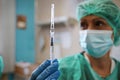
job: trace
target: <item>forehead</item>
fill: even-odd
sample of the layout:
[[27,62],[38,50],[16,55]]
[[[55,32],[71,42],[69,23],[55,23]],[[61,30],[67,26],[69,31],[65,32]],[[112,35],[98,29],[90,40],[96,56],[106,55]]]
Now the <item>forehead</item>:
[[84,17],[81,19],[81,21],[88,20],[88,21],[93,20],[98,20],[96,19],[104,20],[104,21],[106,20],[101,17],[94,15],[89,15]]

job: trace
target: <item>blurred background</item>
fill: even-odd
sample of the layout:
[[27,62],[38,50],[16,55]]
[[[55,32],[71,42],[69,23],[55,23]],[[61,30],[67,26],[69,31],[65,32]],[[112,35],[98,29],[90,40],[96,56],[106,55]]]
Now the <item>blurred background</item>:
[[[83,0],[0,0],[0,56],[2,56],[4,60],[4,70],[2,76],[0,80],[29,80],[32,71],[45,60],[49,59],[50,47],[50,28],[51,8],[51,4],[54,3],[55,5],[55,41],[54,46],[55,52],[54,56],[59,59],[68,56],[73,55],[77,53],[80,53],[82,50],[79,45],[79,25],[77,21],[76,20],[76,8],[77,4],[81,2]],[[116,47],[113,47],[110,55],[120,61],[120,46]],[[114,0],[117,5],[120,6],[120,1],[118,0]]]

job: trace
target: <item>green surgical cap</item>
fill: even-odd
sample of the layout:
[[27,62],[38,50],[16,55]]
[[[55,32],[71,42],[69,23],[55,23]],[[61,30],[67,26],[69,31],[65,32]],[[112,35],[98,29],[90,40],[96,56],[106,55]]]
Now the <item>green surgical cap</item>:
[[112,0],[87,0],[85,1],[80,3],[77,8],[77,17],[78,21],[82,20],[80,19],[88,15],[92,15],[90,14],[94,15],[104,18],[112,28],[114,33],[114,45],[116,46],[120,45],[120,9],[115,3],[114,4]]

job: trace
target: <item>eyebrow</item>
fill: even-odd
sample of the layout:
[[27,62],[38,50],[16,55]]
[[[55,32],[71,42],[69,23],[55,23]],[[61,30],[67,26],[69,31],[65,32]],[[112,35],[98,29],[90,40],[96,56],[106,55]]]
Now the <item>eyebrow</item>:
[[100,19],[106,21],[105,19],[98,17],[100,18],[96,18],[92,20]]
[[[106,20],[102,18],[98,17],[98,18],[93,19],[93,22],[95,20],[99,20],[97,19],[102,20],[106,22]],[[81,21],[79,22],[88,21],[86,19],[81,19]]]

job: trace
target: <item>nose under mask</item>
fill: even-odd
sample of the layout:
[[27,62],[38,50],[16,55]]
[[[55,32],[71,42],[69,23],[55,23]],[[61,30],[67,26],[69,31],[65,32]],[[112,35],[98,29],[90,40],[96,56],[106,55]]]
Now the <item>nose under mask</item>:
[[111,37],[112,35],[112,31],[102,30],[81,30],[80,33],[80,45],[83,49],[85,51],[90,55],[96,58],[99,58],[105,55],[110,49],[113,45],[113,42]]

